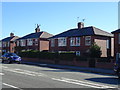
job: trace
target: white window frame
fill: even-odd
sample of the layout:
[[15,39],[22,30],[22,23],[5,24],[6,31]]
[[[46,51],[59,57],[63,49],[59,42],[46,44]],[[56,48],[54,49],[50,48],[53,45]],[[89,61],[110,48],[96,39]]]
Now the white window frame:
[[55,39],[51,39],[51,47],[55,47]]
[[120,45],[120,33],[118,33],[118,42]]
[[67,42],[66,37],[60,37],[62,38],[58,38],[58,46],[66,46]]
[[[81,42],[81,38],[80,37],[76,37],[76,46],[80,46]],[[79,40],[79,44],[78,42]]]
[[20,41],[17,41],[17,45],[18,47],[20,43],[18,42]]
[[76,51],[76,56],[80,56],[81,55],[80,51]]
[[3,42],[2,45],[2,47],[6,47],[6,42]]
[[2,42],[0,40],[0,47],[2,47]]
[[109,46],[109,44],[110,40],[107,40],[106,45],[107,45],[107,49],[111,48]]
[[33,44],[33,39],[27,39],[27,46],[32,46]]
[[75,37],[71,37],[70,40],[70,46],[76,46],[75,41]]
[[[91,36],[85,36],[85,44],[86,46],[90,46],[91,44]],[[89,40],[89,44],[88,42]]]
[[34,42],[36,47],[38,44],[38,39],[36,38]]
[[26,40],[22,39],[21,41],[20,39],[20,46],[26,46]]
[[10,42],[7,42],[8,48],[10,46]]

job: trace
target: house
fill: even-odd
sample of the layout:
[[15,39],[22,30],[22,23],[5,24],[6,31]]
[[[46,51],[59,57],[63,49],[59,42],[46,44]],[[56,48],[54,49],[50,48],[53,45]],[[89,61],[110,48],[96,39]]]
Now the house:
[[40,31],[39,25],[38,24],[36,30],[35,28],[35,33],[31,33],[20,38],[16,40],[16,48],[17,52],[21,51],[32,50],[39,50],[40,51],[49,50],[49,40],[46,38],[52,37],[50,36],[54,36],[53,35],[43,31]]
[[9,52],[14,53],[15,52],[15,48],[16,44],[15,45],[15,40],[19,38],[18,36],[14,36],[14,33],[10,33],[10,37],[5,38],[0,41],[1,45],[2,49],[1,47],[2,52]]
[[112,32],[114,35],[114,55],[116,56],[117,53],[120,54],[120,29],[119,29],[117,30],[116,30]]
[[77,28],[74,28],[61,33],[54,36],[50,38],[50,52],[74,52],[78,55],[85,55],[88,51],[89,53],[89,49],[93,42],[94,43],[95,43],[101,47],[102,54],[101,57],[110,57],[114,55],[113,48],[112,49],[113,45],[113,34],[109,33],[98,28],[92,26],[86,27],[84,27],[84,23],[83,22],[79,22],[77,25]]

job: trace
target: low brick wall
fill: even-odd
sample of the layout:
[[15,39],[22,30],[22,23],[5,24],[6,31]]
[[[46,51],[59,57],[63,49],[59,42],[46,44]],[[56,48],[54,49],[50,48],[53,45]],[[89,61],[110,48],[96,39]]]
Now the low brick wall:
[[[56,60],[43,59],[33,58],[22,58],[23,61],[32,62],[37,62],[35,63],[39,62],[46,63],[55,64],[68,65],[76,66],[85,67],[89,67],[89,61],[79,61],[73,60],[73,61],[59,60],[60,61]],[[96,68],[111,69],[115,68],[114,67],[114,63],[112,62],[96,62],[95,65]],[[56,62],[57,61],[59,62]]]
[[30,62],[34,62],[39,63],[39,62],[48,63],[54,64],[54,60],[50,60],[46,59],[42,60],[44,59],[32,58],[22,58],[22,61]]
[[114,67],[114,63],[112,62],[107,63],[109,62],[96,62],[95,67],[98,68],[111,69],[115,68]]

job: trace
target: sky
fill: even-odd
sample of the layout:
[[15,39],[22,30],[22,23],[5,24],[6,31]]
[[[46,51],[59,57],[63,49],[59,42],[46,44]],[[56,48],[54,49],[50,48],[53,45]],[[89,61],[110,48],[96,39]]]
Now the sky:
[[35,31],[35,24],[39,24],[41,25],[40,27],[41,31],[45,31],[54,35],[58,34],[62,32],[73,28],[77,28],[77,23],[82,21],[82,19],[85,19],[84,24],[85,27],[92,26],[96,27],[108,32],[111,32],[117,29],[118,29],[118,2],[2,2],[2,37],[0,37],[0,39],[2,39],[6,37],[9,37],[11,32],[12,32],[17,36],[21,37],[30,33],[36,32]]

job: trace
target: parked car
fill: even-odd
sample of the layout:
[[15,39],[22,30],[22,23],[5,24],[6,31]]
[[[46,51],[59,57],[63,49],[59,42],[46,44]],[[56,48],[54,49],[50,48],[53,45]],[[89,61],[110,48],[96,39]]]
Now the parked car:
[[15,62],[20,63],[21,63],[21,57],[19,56],[14,53],[5,53],[5,54],[1,56],[2,60],[2,63],[6,62],[11,63]]
[[120,80],[120,57],[119,59],[118,55],[116,55],[116,60],[114,66],[114,71],[115,73],[118,77]]

